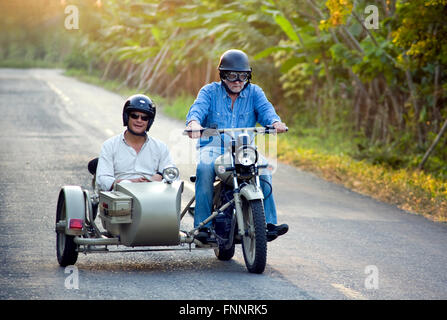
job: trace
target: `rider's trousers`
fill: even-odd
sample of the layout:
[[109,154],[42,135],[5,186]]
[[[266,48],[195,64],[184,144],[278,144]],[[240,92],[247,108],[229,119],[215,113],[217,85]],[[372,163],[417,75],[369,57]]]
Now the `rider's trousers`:
[[[212,211],[213,191],[213,184],[215,179],[214,162],[217,157],[222,154],[220,148],[201,147],[199,151],[199,157],[196,172],[195,192],[196,198],[195,202],[196,202],[194,213],[194,227],[196,227],[204,220],[211,215]],[[270,174],[259,175],[261,188],[265,197],[268,196],[264,200],[264,207],[266,222],[267,223],[277,224],[277,214],[271,184],[272,186],[272,178]],[[205,226],[210,226],[211,222]]]

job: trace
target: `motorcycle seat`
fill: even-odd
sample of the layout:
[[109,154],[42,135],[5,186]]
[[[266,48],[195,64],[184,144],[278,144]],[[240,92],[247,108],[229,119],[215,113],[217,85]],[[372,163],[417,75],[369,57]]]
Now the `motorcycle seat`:
[[97,174],[96,173],[96,171],[98,163],[98,158],[95,158],[91,160],[88,163],[88,171],[93,175]]

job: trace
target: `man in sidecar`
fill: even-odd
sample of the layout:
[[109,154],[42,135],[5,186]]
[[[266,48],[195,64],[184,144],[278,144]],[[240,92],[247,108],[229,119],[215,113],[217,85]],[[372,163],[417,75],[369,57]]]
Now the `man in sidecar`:
[[[227,51],[221,56],[218,68],[220,75],[221,82],[215,82],[205,85],[200,91],[187,116],[186,121],[187,130],[192,132],[188,135],[192,138],[199,138],[202,127],[223,129],[228,128],[254,127],[257,122],[264,126],[272,124],[278,133],[285,132],[287,128],[275,111],[273,105],[269,102],[261,88],[254,84],[250,83],[252,70],[246,54],[239,50],[232,49]],[[199,153],[199,162],[197,166],[195,187],[196,203],[194,217],[194,227],[198,227],[201,221],[205,220],[212,212],[214,172],[214,160],[223,153],[220,137],[208,138],[200,139],[198,143]],[[288,224],[277,225],[277,217],[276,208],[271,187],[271,175],[260,175],[261,187],[264,195],[269,195],[264,200],[264,206],[267,225],[267,234],[269,242],[288,231]],[[197,238],[205,243],[210,236],[209,227],[210,223],[200,229]]]
[[122,133],[106,140],[102,146],[100,155],[96,171],[96,180],[100,190],[108,191],[112,189],[114,184],[124,180],[132,182],[162,181],[162,170],[167,167],[174,166],[170,153],[165,143],[148,135],[147,134],[155,119],[156,109],[154,104],[150,98],[145,95],[137,94],[128,98],[124,105],[122,113],[123,125],[128,128]]

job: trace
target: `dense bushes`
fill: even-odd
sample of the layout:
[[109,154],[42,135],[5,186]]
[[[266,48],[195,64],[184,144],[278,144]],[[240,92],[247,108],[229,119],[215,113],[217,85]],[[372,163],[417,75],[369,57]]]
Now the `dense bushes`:
[[[21,20],[7,19],[1,22],[8,32],[1,37],[1,54],[4,59],[15,56],[58,61],[64,58],[67,66],[91,71],[100,69],[102,77],[121,81],[123,85],[163,96],[174,96],[183,92],[195,95],[202,85],[217,78],[216,67],[220,54],[227,49],[235,47],[246,51],[252,58],[255,82],[261,85],[297,135],[313,136],[316,141],[333,141],[332,151],[348,153],[355,158],[389,165],[395,168],[417,167],[447,118],[445,103],[447,48],[445,41],[447,28],[443,21],[447,13],[447,0],[396,1],[338,0],[245,0],[241,1],[221,0],[111,0],[107,1],[75,0],[69,2],[79,7],[81,27],[76,31],[66,31],[63,27],[65,1],[40,0],[31,2],[17,1],[1,9],[9,16],[20,15],[26,22],[26,33],[22,29]],[[442,136],[424,168],[442,177],[447,177],[447,139]],[[36,29],[36,25],[46,27],[45,31]],[[10,36],[18,31],[22,36]]]

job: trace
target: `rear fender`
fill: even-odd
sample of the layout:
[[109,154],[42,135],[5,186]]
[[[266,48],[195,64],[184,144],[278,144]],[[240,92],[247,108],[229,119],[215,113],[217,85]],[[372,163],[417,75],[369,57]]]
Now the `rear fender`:
[[[58,212],[60,220],[58,224],[60,225],[64,225],[65,229],[65,234],[70,235],[81,235],[83,232],[85,224],[86,208],[86,203],[83,191],[81,187],[77,186],[63,186],[59,194],[57,210],[64,210],[64,212]],[[70,223],[72,219],[77,219],[77,222],[82,222],[82,229],[78,229],[70,228]]]

